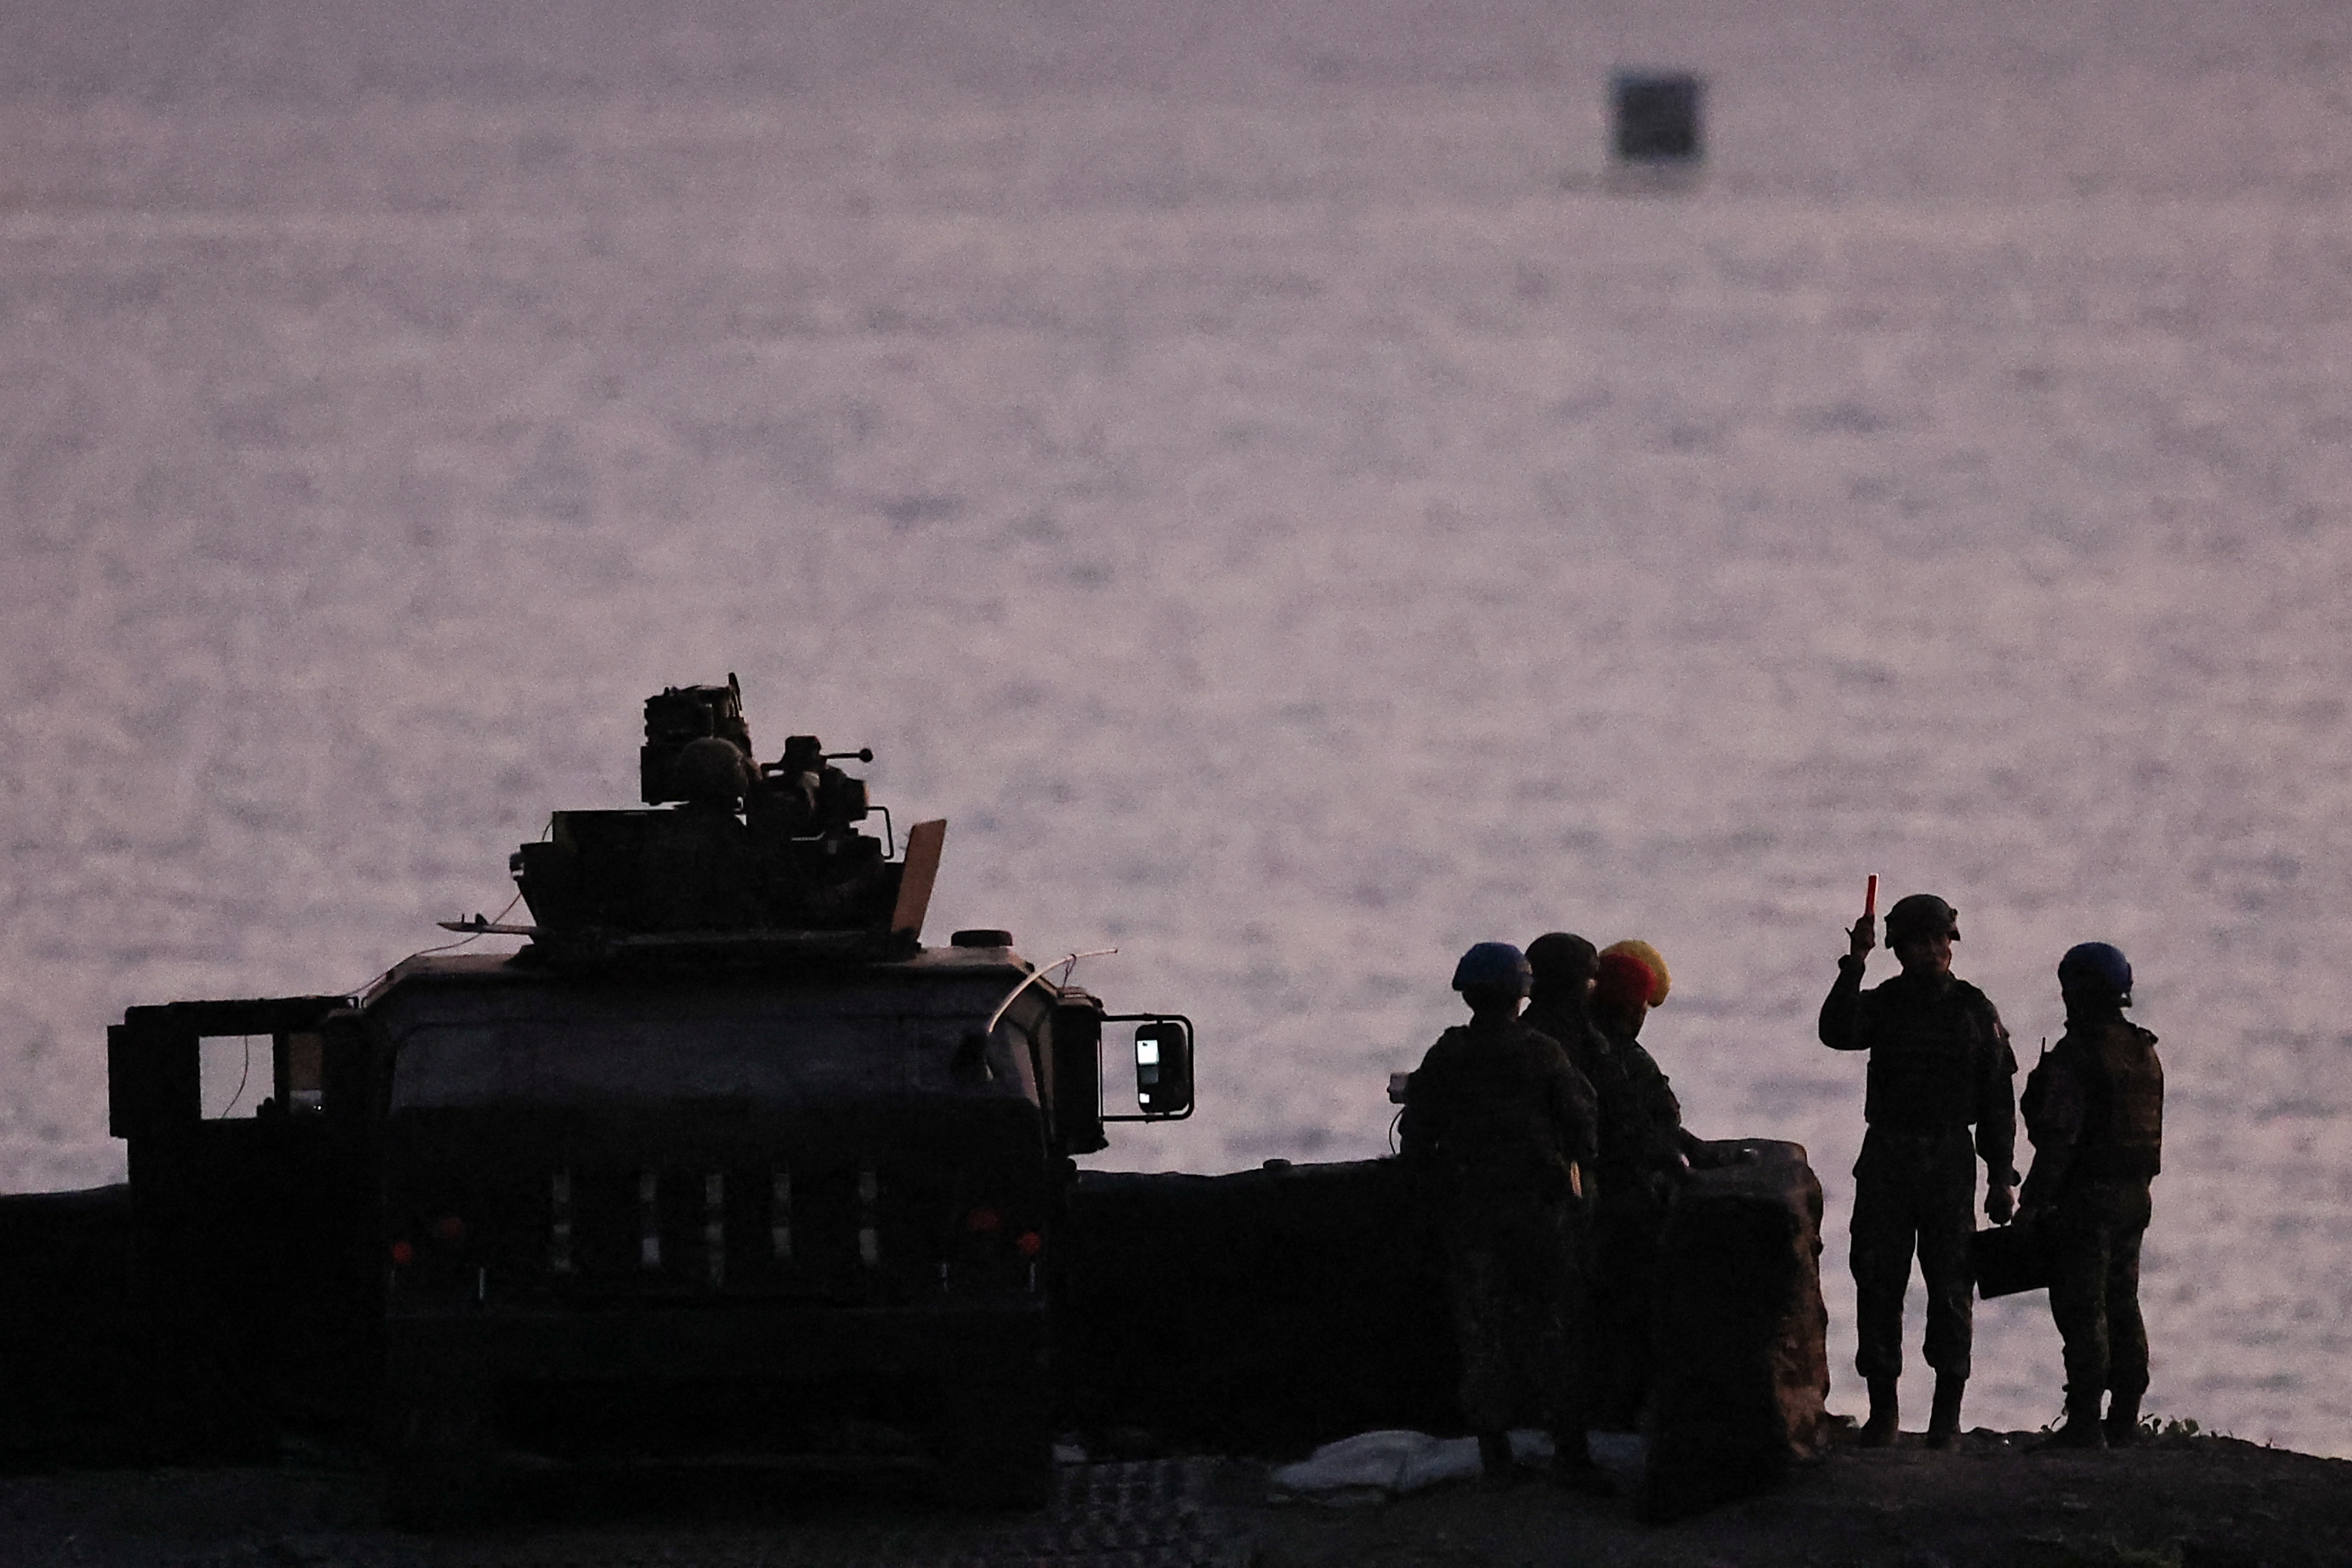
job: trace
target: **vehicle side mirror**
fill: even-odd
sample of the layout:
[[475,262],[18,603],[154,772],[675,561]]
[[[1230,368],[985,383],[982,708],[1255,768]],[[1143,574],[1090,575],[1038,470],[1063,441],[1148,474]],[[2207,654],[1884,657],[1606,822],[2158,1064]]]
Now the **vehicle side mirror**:
[[1122,1115],[1107,1112],[1106,1121],[1149,1121],[1183,1119],[1193,1110],[1192,1030],[1189,1020],[1181,1016],[1153,1015],[1108,1018],[1106,1022],[1133,1023],[1132,1045],[1135,1092],[1138,1113]]

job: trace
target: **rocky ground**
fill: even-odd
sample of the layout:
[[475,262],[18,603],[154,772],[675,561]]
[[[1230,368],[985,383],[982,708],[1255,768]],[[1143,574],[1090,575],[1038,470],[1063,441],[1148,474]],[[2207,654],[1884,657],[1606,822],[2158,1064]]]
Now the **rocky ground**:
[[1541,1563],[1690,1568],[1899,1563],[1906,1568],[2044,1568],[2352,1563],[2352,1462],[2315,1458],[2221,1437],[2170,1437],[2126,1453],[2035,1454],[2035,1434],[1977,1431],[1948,1454],[1909,1444],[1881,1451],[1839,1450],[1783,1489],[1666,1527],[1643,1526],[1623,1502],[1593,1501],[1529,1484],[1500,1496],[1456,1489],[1340,1518],[1324,1510],[1269,1510],[1256,1518],[1258,1561],[1270,1568],[1453,1568]]
[[907,1483],[730,1469],[542,1474],[520,1478],[502,1522],[477,1531],[429,1538],[399,1534],[382,1523],[378,1482],[366,1468],[312,1454],[267,1468],[58,1472],[0,1477],[0,1561],[16,1568],[619,1568],[667,1563],[751,1568],[1019,1564],[1057,1568],[1478,1568],[1527,1563],[1709,1568],[1723,1564],[1900,1564],[1914,1568],[2281,1568],[2352,1563],[2352,1461],[2317,1458],[2214,1436],[2172,1436],[2129,1453],[2032,1455],[2030,1435],[1976,1432],[1948,1455],[1915,1447],[1834,1453],[1781,1490],[1666,1527],[1640,1523],[1627,1501],[1571,1496],[1536,1480],[1498,1494],[1461,1487],[1379,1505],[1345,1508],[1267,1501],[1264,1468],[1245,1461],[1192,1458],[1067,1466],[1057,1502],[1041,1514],[973,1520],[928,1506]]

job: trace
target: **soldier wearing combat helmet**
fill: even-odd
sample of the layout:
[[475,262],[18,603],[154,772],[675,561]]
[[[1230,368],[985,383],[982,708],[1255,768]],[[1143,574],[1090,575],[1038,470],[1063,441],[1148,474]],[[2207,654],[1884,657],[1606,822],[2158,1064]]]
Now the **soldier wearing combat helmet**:
[[1589,1039],[1594,1030],[1587,1010],[1597,964],[1597,951],[1583,936],[1554,931],[1534,939],[1525,950],[1532,978],[1524,1021],[1538,1032],[1549,1036],[1568,1051],[1571,1061],[1591,1079]]
[[1517,947],[1482,942],[1463,955],[1453,982],[1473,1012],[1469,1025],[1446,1029],[1407,1081],[1401,1123],[1401,1156],[1430,1189],[1444,1219],[1449,1290],[1461,1363],[1461,1401],[1465,1420],[1478,1435],[1482,1465],[1491,1482],[1507,1482],[1513,1470],[1507,1434],[1522,1407],[1540,1403],[1554,1440],[1557,1474],[1580,1489],[1605,1489],[1586,1447],[1580,1176],[1595,1156],[1593,1091],[1558,1044],[1517,1017],[1530,984],[1530,965]]
[[[2092,942],[2068,950],[2057,971],[2066,1011],[2066,1033],[2030,1076],[2022,1108],[2036,1155],[2021,1199],[2050,1236],[2052,1311],[2063,1339],[2066,1381],[2064,1423],[2050,1442],[2055,1447],[2096,1447],[2131,1443],[2138,1436],[2139,1402],[2148,1382],[2148,1348],[2137,1293],[2142,1240],[2151,1214],[2150,1184],[2160,1169],[2163,1081],[2156,1036],[2122,1016],[2131,999],[2132,970],[2123,952],[2109,944]],[[2113,1395],[2102,1426],[2102,1395]]]
[[1856,1166],[1850,1258],[1856,1289],[1858,1368],[1869,1390],[1870,1412],[1861,1437],[1865,1446],[1891,1443],[1897,1430],[1903,1305],[1915,1247],[1928,1299],[1923,1356],[1937,1375],[1927,1441],[1943,1447],[1956,1436],[1970,1363],[1973,1282],[1970,1262],[1976,1161],[1987,1167],[1986,1215],[2004,1224],[2013,1214],[2014,1058],[1997,1010],[1980,990],[1951,974],[1952,942],[1959,937],[1956,910],[1933,894],[1913,894],[1897,901],[1886,915],[1886,934],[1903,972],[1867,993],[1861,988],[1866,960],[1875,942],[1869,914],[1857,921],[1818,1021],[1819,1038],[1832,1049],[1868,1051],[1865,1140]]

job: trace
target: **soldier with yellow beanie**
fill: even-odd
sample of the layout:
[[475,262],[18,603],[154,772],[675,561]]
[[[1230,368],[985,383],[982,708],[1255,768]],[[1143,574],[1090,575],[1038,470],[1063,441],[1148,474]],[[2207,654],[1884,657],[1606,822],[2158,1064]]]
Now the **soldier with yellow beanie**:
[[1681,1108],[1665,1075],[1637,1038],[1648,1011],[1668,996],[1672,982],[1664,959],[1650,942],[1632,940],[1614,942],[1598,953],[1590,1014],[1593,1028],[1570,1049],[1593,1085],[1600,1109],[1600,1142],[1594,1205],[1596,1366],[1596,1415],[1602,1430],[1636,1428],[1652,1377],[1650,1321],[1658,1247],[1672,1193],[1689,1163],[1690,1136],[1682,1126]]
[[[1599,954],[1599,965],[1612,969],[1628,1002],[1637,995],[1645,1009],[1662,1005],[1670,994],[1671,980],[1664,961],[1654,946],[1639,939],[1629,939],[1612,943]],[[1611,965],[1612,957],[1632,962]],[[1638,1033],[1639,1022],[1636,1018],[1632,1025],[1633,1032]]]

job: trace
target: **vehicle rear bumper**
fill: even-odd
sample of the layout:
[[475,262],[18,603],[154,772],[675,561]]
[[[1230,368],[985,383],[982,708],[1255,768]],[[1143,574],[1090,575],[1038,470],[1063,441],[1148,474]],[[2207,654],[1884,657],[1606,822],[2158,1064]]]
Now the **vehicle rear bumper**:
[[816,1308],[770,1305],[580,1309],[545,1308],[396,1311],[385,1323],[389,1372],[455,1373],[500,1381],[611,1382],[730,1379],[793,1382],[969,1376],[976,1367],[1013,1373],[1044,1366],[1048,1336],[1045,1303],[1032,1297],[999,1303],[881,1308]]

